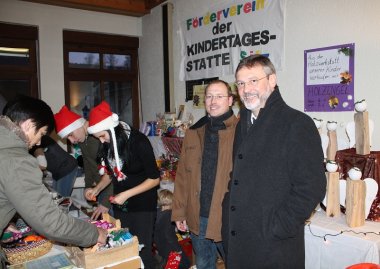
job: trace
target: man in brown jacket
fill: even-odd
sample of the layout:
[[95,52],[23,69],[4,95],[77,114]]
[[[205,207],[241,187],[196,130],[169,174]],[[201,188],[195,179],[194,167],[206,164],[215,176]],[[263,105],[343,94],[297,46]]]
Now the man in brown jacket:
[[220,255],[224,256],[221,243],[222,200],[228,188],[229,175],[232,169],[232,151],[235,129],[238,120],[233,113],[231,107],[233,103],[233,98],[231,90],[228,84],[220,79],[210,83],[205,90],[205,104],[207,115],[202,118],[187,131],[184,140],[176,176],[172,213],[172,219],[180,231],[190,230],[193,247],[196,257],[196,265],[198,269],[211,269],[215,268],[218,250]]

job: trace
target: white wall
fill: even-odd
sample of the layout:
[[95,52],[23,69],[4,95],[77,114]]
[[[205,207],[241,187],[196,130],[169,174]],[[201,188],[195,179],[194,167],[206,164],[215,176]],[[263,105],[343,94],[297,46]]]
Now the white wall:
[[33,3],[15,0],[0,0],[0,21],[5,22],[37,26],[39,30],[39,49],[40,85],[41,99],[47,102],[52,108],[53,112],[57,112],[64,103],[64,78],[63,51],[62,30],[73,30],[124,35],[129,36],[142,36],[142,19],[133,17],[81,10]]
[[[379,15],[380,7],[380,1],[376,0],[359,1],[353,0],[322,0],[316,1],[286,0],[285,11],[285,58],[283,70],[278,72],[278,84],[285,101],[291,106],[302,111],[304,107],[303,82],[304,65],[303,60],[304,50],[349,43],[355,43],[355,100],[367,99],[368,111],[375,124],[372,145],[372,150],[380,150],[380,107],[377,103],[380,99],[380,92],[378,88],[378,78],[380,74],[380,36],[379,31],[380,19]],[[209,10],[213,3],[218,3],[214,0],[172,0],[174,7],[174,31],[178,30],[177,22]],[[324,119],[324,125],[328,120],[338,121],[339,125],[337,132],[340,139],[347,141],[344,126],[353,119],[354,112],[323,112],[319,113],[307,113],[312,117]],[[185,101],[185,83],[178,80],[179,76],[180,50],[179,36],[174,38],[175,99],[177,107]],[[193,110],[191,102],[187,102],[186,107],[197,119],[205,114],[203,110]],[[234,76],[220,77],[230,82],[234,81]],[[322,131],[326,133],[325,124]]]
[[142,22],[142,29],[143,35],[140,39],[139,60],[140,83],[141,87],[142,121],[150,121],[156,119],[156,113],[161,113],[165,112],[164,91],[163,50],[162,27],[162,8],[159,6],[152,10],[150,14],[143,17]]

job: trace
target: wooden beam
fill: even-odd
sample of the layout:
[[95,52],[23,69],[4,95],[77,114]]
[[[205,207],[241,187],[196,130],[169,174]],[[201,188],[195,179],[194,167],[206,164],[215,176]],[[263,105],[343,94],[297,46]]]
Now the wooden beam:
[[150,10],[166,1],[167,0],[145,0],[145,3],[146,9]]
[[164,0],[21,0],[24,1],[45,4],[60,6],[65,7],[81,9],[109,13],[126,15],[131,16],[140,17],[150,13],[150,9],[164,2]]

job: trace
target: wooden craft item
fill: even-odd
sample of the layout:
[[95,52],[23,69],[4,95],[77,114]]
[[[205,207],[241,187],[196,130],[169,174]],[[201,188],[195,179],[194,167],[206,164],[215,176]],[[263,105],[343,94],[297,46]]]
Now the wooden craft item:
[[365,221],[365,205],[366,189],[366,185],[364,181],[360,180],[352,180],[348,178],[347,180],[346,193],[346,221],[349,227],[359,227],[364,225]]
[[361,155],[365,155],[370,154],[370,141],[369,120],[369,116],[368,111],[363,111],[365,112],[358,112],[354,114],[355,128],[355,141],[356,153]]
[[377,195],[379,186],[377,182],[372,178],[366,178],[363,180],[366,184],[366,190],[365,209],[365,218],[367,219],[369,215],[371,208],[372,204],[373,205]]
[[333,131],[328,131],[327,134],[329,141],[327,149],[327,160],[335,160],[335,158],[337,150],[337,135],[335,130]]
[[327,198],[326,207],[326,215],[330,217],[339,217],[340,215],[340,197],[339,176],[339,172],[327,172],[327,189],[326,194]]

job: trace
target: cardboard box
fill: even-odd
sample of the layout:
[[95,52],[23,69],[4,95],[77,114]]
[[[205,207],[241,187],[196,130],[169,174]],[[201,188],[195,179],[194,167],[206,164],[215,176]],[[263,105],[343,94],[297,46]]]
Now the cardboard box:
[[[100,251],[96,251],[96,246],[93,248],[86,248],[82,250],[80,248],[71,246],[72,247],[66,247],[67,252],[69,253],[71,259],[73,259],[76,266],[81,267],[88,269],[92,269],[102,267],[119,262],[123,261],[131,257],[139,256],[138,244],[138,239],[135,235],[132,239],[132,243],[126,245],[120,246],[105,250]],[[108,214],[103,214],[103,220],[114,224],[116,228],[109,229],[108,231],[116,230],[120,229],[120,220],[116,220]]]
[[141,267],[141,258],[137,257],[134,259],[132,259],[128,261],[122,262],[116,265],[104,267],[104,269],[140,269]]
[[67,250],[77,267],[80,267],[88,269],[94,269],[100,267],[104,267],[110,264],[121,261],[125,260],[130,257],[139,256],[138,245],[138,240],[135,235],[131,244],[121,246],[105,250],[95,252],[90,249],[86,249],[82,250],[77,247],[67,247]]
[[113,224],[114,226],[114,228],[108,229],[108,231],[109,233],[114,230],[118,230],[121,229],[121,223],[119,219],[116,219],[111,216],[107,213],[103,213],[102,216],[102,218],[103,220]]

